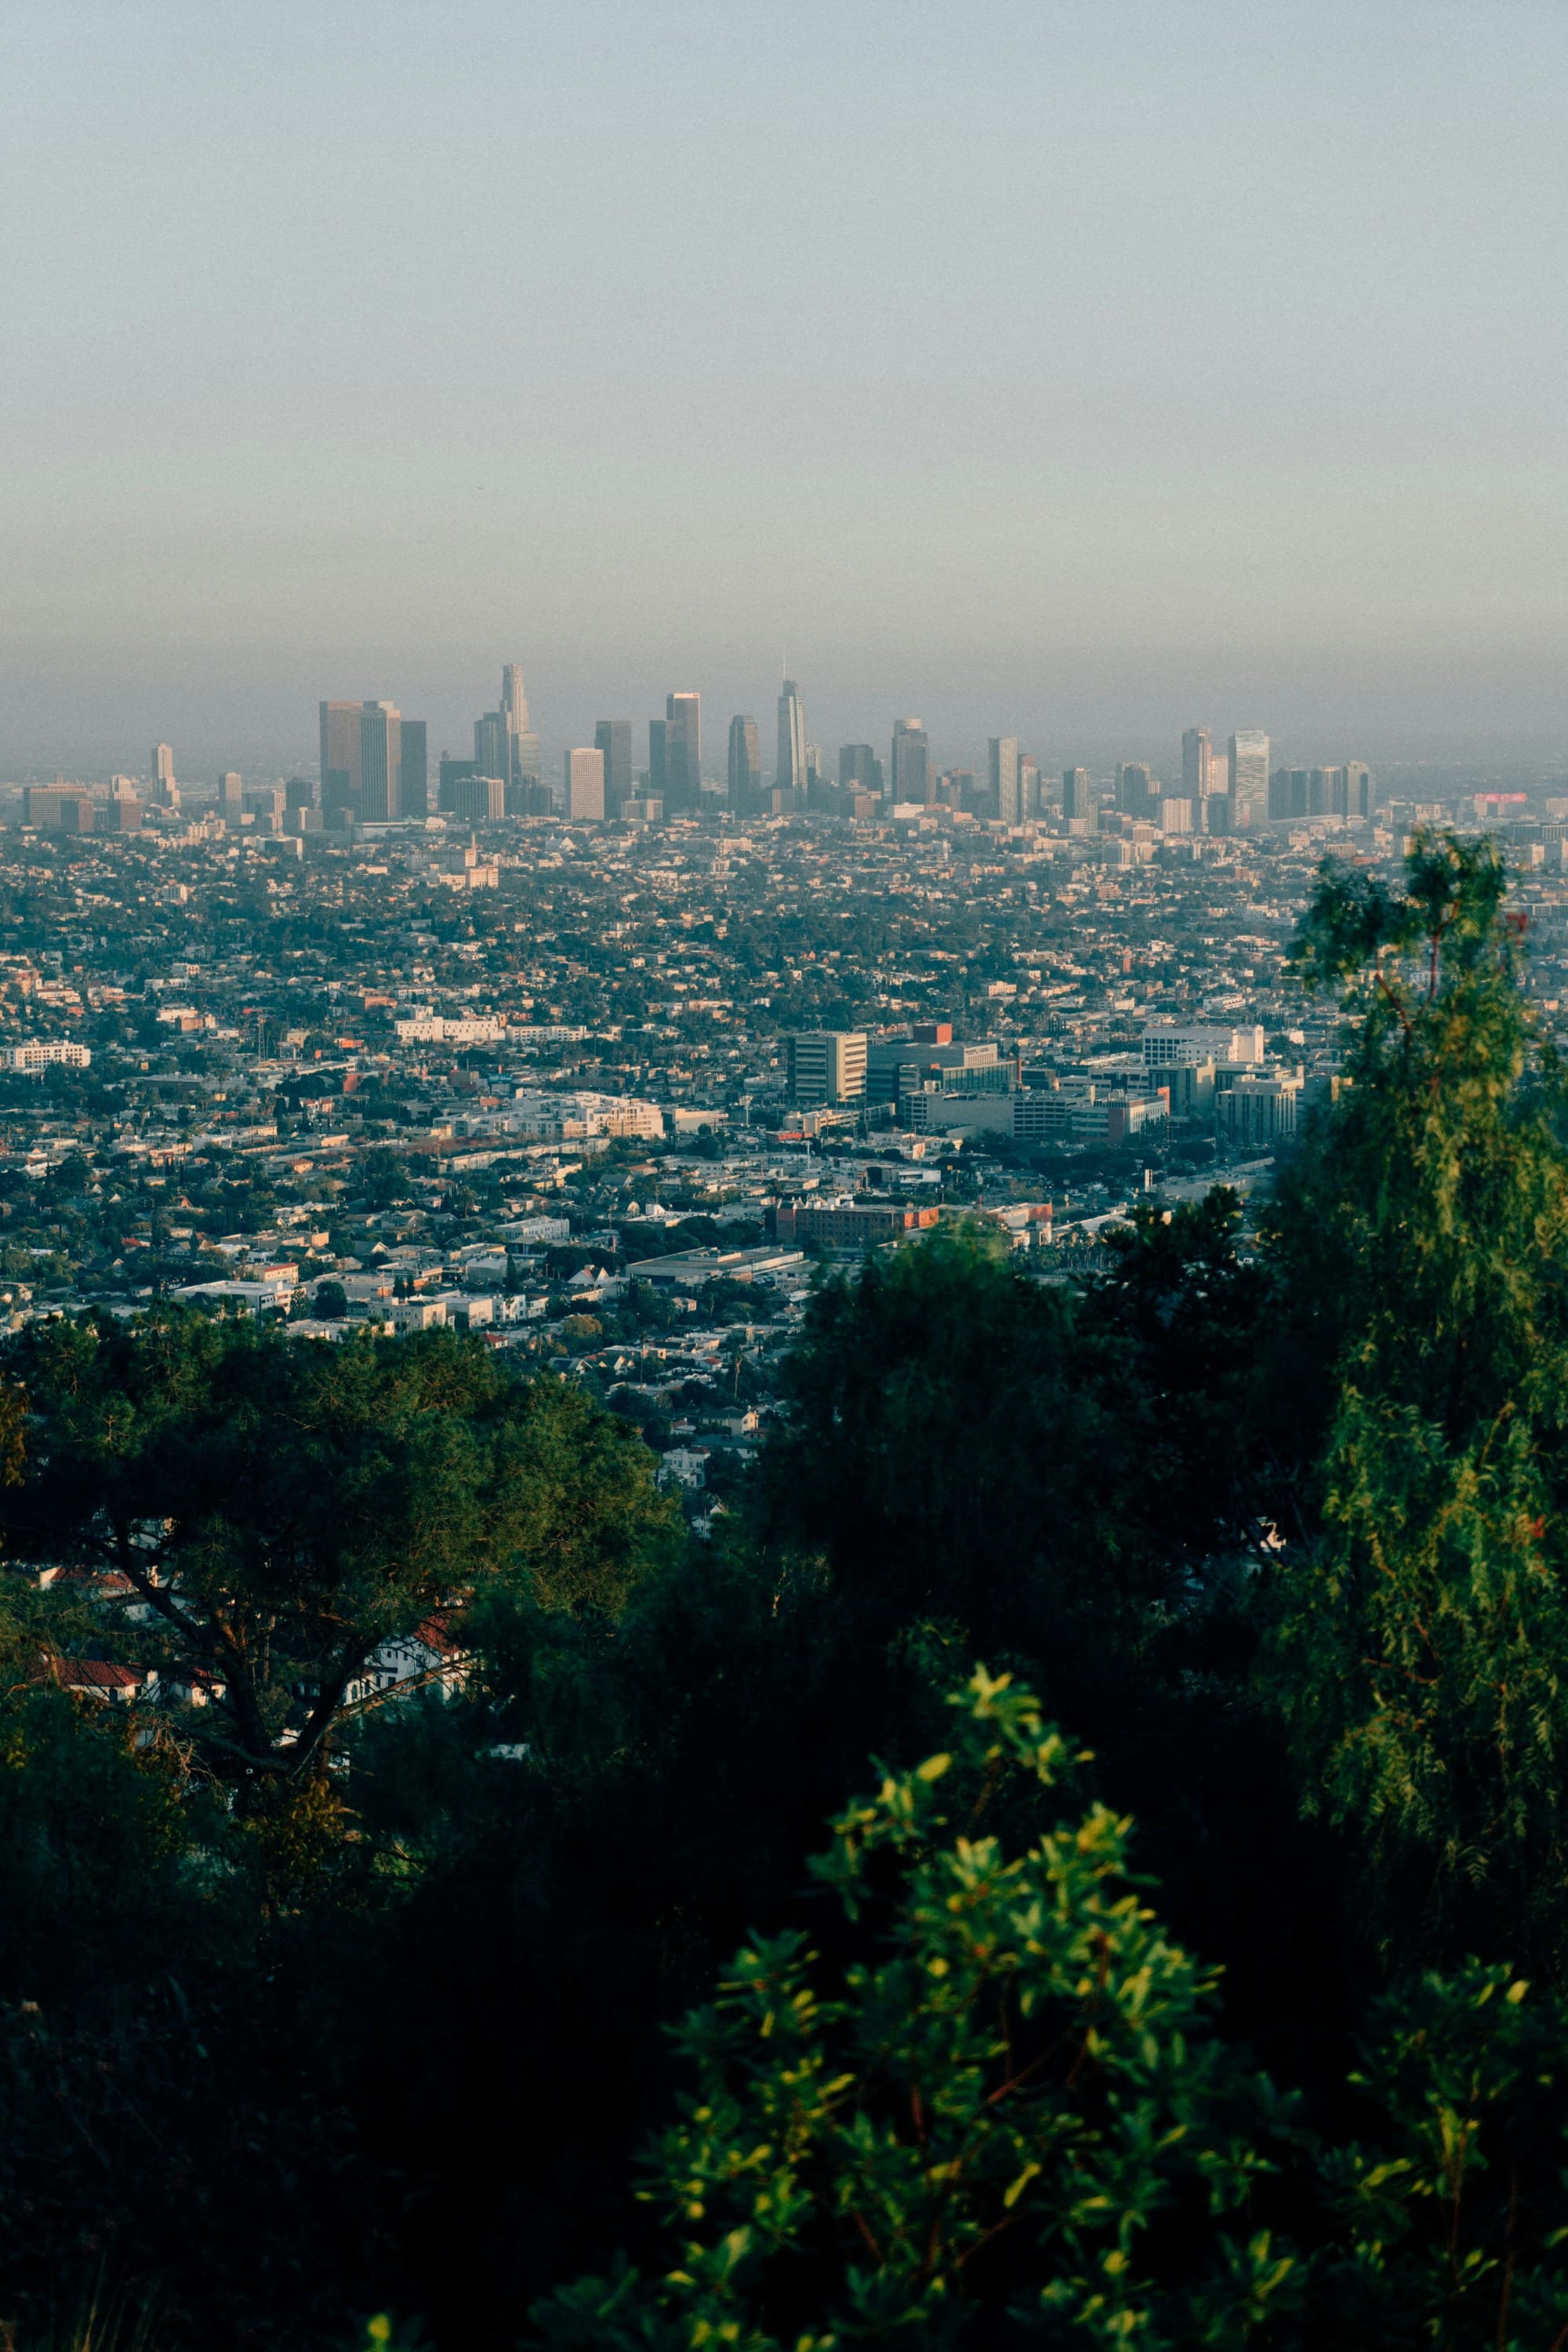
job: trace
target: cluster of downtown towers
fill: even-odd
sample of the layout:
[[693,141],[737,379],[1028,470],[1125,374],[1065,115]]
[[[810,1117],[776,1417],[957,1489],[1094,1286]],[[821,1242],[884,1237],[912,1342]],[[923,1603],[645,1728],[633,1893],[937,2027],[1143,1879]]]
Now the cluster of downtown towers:
[[[430,780],[426,722],[406,719],[390,701],[327,701],[320,705],[321,806],[324,824],[395,822],[429,813]],[[700,696],[693,691],[668,694],[664,717],[647,721],[647,766],[633,772],[631,720],[605,719],[595,725],[594,745],[568,751],[563,782],[565,814],[585,820],[619,816],[629,803],[647,814],[696,813],[702,803]],[[505,665],[498,707],[475,721],[473,758],[440,758],[436,807],[473,823],[510,814],[549,814],[563,803],[543,780],[539,737],[531,726],[521,666]],[[805,743],[803,705],[796,686],[787,680],[780,698],[776,787],[804,802],[816,772],[816,750]],[[758,727],[753,718],[737,714],[729,730],[729,803],[740,814],[761,811],[763,788]],[[923,778],[929,759],[919,722],[900,722],[910,741],[908,782],[913,791],[916,743]],[[866,745],[845,750],[865,754],[867,776],[881,768]]]
[[[563,811],[577,821],[695,814],[702,805],[700,695],[669,693],[664,717],[647,720],[647,766],[634,772],[630,719],[599,719],[593,744],[567,751],[561,797],[542,779],[539,737],[531,726],[521,666],[507,664],[497,708],[475,721],[473,758],[440,758],[436,807],[466,822]],[[872,802],[917,806],[953,803],[1015,824],[1045,813],[1038,768],[1012,738],[991,739],[987,775],[934,772],[927,732],[917,718],[897,720],[886,765],[869,743],[844,744],[830,779],[818,748],[806,740],[803,699],[795,681],[784,679],[777,702],[776,759],[771,782],[764,780],[757,720],[737,713],[728,730],[727,801],[735,814],[752,815],[855,803],[854,814],[868,814]],[[390,701],[327,701],[321,703],[321,807],[325,826],[395,822],[426,815],[432,805],[426,722],[405,719]],[[1183,738],[1183,799],[1194,805],[1197,830],[1227,831],[1265,815],[1269,795],[1269,738],[1257,730],[1232,735],[1226,757],[1214,751],[1207,730],[1192,728]],[[1117,803],[1128,809],[1142,793],[1151,814],[1163,791],[1145,766],[1126,766],[1118,773]],[[1069,821],[1092,814],[1089,772],[1071,768],[1063,772],[1059,813]]]

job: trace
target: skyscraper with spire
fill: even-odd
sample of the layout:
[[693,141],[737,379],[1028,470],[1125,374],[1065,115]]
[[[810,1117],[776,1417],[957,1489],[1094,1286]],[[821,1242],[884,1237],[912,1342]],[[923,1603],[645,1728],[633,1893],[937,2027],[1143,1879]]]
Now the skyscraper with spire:
[[530,795],[539,788],[542,773],[539,738],[531,729],[521,665],[509,662],[503,667],[499,708],[475,722],[475,763],[480,773],[498,777],[503,784],[508,814],[530,814]]
[[805,737],[803,703],[797,683],[786,677],[783,682],[777,706],[777,757],[775,781],[779,788],[805,790],[806,782]]
[[504,727],[508,757],[505,775],[510,813],[526,813],[522,805],[531,788],[538,786],[542,774],[539,737],[531,729],[521,664],[510,663],[503,667],[500,712]]

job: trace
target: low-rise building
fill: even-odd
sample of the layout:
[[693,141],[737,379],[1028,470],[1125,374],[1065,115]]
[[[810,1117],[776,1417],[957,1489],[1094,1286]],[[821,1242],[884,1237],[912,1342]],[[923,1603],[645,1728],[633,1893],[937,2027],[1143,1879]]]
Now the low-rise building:
[[915,1206],[901,1202],[844,1200],[782,1204],[773,1214],[778,1241],[821,1244],[835,1248],[865,1249],[902,1239],[905,1235],[935,1226],[939,1213],[935,1206]]
[[711,1247],[700,1247],[634,1262],[626,1267],[627,1282],[642,1281],[663,1290],[687,1290],[718,1279],[745,1281],[771,1279],[804,1265],[804,1251],[783,1239],[779,1244],[726,1250]]

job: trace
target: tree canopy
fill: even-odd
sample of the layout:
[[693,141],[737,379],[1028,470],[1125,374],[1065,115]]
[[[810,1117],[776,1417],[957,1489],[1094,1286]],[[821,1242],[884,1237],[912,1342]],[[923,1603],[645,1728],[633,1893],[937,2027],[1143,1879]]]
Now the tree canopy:
[[[689,1530],[637,1429],[582,1389],[451,1332],[325,1344],[174,1307],[35,1324],[6,1344],[0,1393],[0,2316],[37,2337],[85,2269],[150,2312],[158,2352],[230,2341],[295,2352],[429,2340],[438,2352],[706,2352],[872,2343],[1540,2352],[1568,2344],[1568,1924],[1563,1085],[1499,857],[1488,845],[1419,836],[1400,885],[1329,865],[1300,929],[1296,968],[1343,1022],[1339,1080],[1261,1198],[1149,1202],[1047,1283],[976,1222],[820,1279],[784,1360],[783,1412],[703,1540]],[[188,1706],[110,1703],[110,1659],[194,1694]],[[390,1685],[375,1658],[419,1643],[437,1664]]]

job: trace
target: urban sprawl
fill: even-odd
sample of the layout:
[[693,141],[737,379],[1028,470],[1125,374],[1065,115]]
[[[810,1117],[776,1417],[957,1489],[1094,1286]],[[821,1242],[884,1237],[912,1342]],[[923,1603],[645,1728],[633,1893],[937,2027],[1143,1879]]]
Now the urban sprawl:
[[384,700],[321,704],[319,771],[257,786],[232,772],[192,786],[160,743],[143,777],[0,788],[0,1276],[9,1324],[98,1307],[125,1315],[161,1295],[282,1319],[308,1341],[457,1324],[575,1378],[640,1423],[700,1528],[753,1454],[778,1364],[819,1263],[918,1244],[948,1218],[983,1217],[1047,1280],[1065,1280],[1137,1193],[1194,1198],[1220,1177],[1247,1195],[1338,1082],[1335,1020],[1282,971],[1293,925],[1323,856],[1391,860],[1421,822],[1490,830],[1507,842],[1531,931],[1534,984],[1552,1012],[1568,956],[1567,798],[1475,790],[1428,802],[1384,795],[1366,764],[1274,768],[1266,733],[1186,731],[1169,782],[1143,764],[1049,769],[1002,737],[976,769],[938,771],[918,719],[824,760],[793,681],[779,695],[775,761],[764,771],[755,719],[731,720],[721,774],[703,761],[700,697],[672,693],[635,768],[633,723],[606,719],[547,782],[516,666],[465,757],[428,761],[425,727]]

